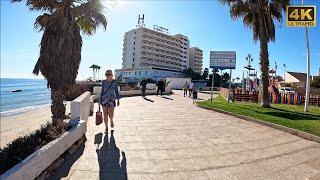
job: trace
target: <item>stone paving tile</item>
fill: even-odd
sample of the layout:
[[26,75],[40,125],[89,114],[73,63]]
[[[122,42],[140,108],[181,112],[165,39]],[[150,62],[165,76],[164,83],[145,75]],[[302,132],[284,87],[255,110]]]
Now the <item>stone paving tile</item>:
[[[86,134],[88,140],[83,148],[80,156],[70,160],[70,165],[65,165],[57,168],[55,176],[65,179],[163,179],[268,179],[317,179],[320,175],[320,147],[319,143],[308,141],[284,132],[219,113],[199,108],[192,104],[192,99],[184,98],[181,91],[175,91],[174,95],[168,96],[171,100],[154,96],[147,96],[153,103],[144,100],[140,97],[122,98],[121,106],[116,108],[115,115],[115,127],[113,132],[109,130],[108,134],[104,134],[104,125],[95,126],[93,116],[88,119],[88,130]],[[198,94],[201,99],[209,99],[210,95],[206,94]],[[65,172],[61,171],[64,167]]]
[[205,173],[204,171],[191,171],[189,172],[180,172],[180,176],[181,176],[183,180],[209,180],[209,178]]

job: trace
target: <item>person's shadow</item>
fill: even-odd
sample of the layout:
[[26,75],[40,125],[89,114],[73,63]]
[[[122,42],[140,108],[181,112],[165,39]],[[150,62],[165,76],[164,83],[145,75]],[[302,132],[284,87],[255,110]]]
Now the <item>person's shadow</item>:
[[108,134],[105,135],[102,147],[99,149],[97,149],[97,154],[99,163],[100,171],[99,178],[100,180],[107,179],[120,179],[127,180],[127,175],[126,158],[125,154],[122,150],[120,155],[120,150],[116,145],[114,135],[113,136],[114,131],[112,129],[110,139],[110,143],[109,141]]

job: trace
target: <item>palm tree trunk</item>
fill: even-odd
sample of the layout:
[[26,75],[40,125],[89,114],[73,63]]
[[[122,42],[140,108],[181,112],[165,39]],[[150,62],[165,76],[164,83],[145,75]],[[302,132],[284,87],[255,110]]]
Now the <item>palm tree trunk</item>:
[[62,121],[65,116],[65,109],[66,109],[64,104],[63,103],[64,99],[64,95],[62,91],[58,89],[57,90],[53,89],[51,89],[51,97],[52,103],[51,108],[53,124],[57,124]]
[[260,67],[262,74],[262,93],[261,106],[264,107],[270,107],[269,96],[269,89],[268,91],[269,83],[269,68],[268,49],[268,42],[265,31],[264,26],[263,20],[264,19],[260,18],[259,19],[260,28],[259,26],[260,44]]

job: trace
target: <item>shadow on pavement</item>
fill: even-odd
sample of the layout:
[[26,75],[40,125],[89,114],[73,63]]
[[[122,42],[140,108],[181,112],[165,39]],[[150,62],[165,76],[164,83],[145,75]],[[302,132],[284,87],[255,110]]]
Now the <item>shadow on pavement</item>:
[[144,97],[144,100],[151,102],[155,102],[153,100],[149,99],[146,97]]
[[104,137],[104,141],[102,147],[99,149],[97,149],[97,153],[99,164],[100,171],[99,178],[100,180],[109,179],[122,179],[127,180],[127,169],[126,164],[127,166],[126,160],[126,156],[124,152],[122,150],[120,153],[120,150],[116,145],[115,139],[113,133],[114,135],[114,131],[112,129],[110,139],[110,143],[109,140],[108,135],[107,133]]
[[172,98],[168,98],[168,97],[163,96],[161,98],[167,99],[170,100],[174,100]]
[[65,177],[67,177],[70,171],[70,170],[75,162],[82,156],[85,146],[86,145],[82,144],[69,156],[64,160],[62,164],[55,169],[53,174],[52,174],[46,179],[55,180],[59,180]]
[[96,145],[96,149],[99,149],[100,147],[101,142],[102,144],[102,138],[103,134],[101,133],[99,133],[95,135],[94,145],[95,144]]

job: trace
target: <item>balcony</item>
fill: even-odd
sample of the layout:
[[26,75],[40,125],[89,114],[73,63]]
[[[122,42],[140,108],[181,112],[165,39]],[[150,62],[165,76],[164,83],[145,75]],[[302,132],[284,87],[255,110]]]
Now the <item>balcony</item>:
[[165,39],[167,41],[171,41],[169,42],[179,45],[177,44],[181,42],[179,41],[173,37],[169,36],[170,35],[166,35],[162,36],[164,35],[162,34],[148,30],[143,32],[144,33],[143,35],[151,36],[152,37],[157,39],[161,39],[163,40]]
[[[173,57],[179,58],[180,55],[178,53],[174,52],[161,48],[158,46],[152,45],[145,43],[143,43],[142,49],[148,52],[152,52],[156,53],[160,55],[165,55]],[[146,47],[151,47],[149,48],[148,48]],[[156,50],[157,48],[158,50],[158,51]],[[153,49],[149,49],[151,48],[152,48]]]
[[167,44],[163,42],[159,41],[158,41],[154,39],[143,37],[143,41],[146,41],[157,44],[164,46],[165,48],[172,49],[175,51],[179,52],[181,50],[176,47],[177,46]]

